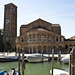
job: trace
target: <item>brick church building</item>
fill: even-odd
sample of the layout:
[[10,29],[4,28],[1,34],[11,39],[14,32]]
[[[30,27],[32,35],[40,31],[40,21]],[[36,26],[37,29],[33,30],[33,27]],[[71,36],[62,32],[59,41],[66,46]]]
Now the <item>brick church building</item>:
[[55,53],[58,53],[60,49],[62,53],[66,53],[64,52],[69,53],[71,51],[73,46],[75,46],[75,40],[71,39],[67,39],[62,35],[61,34],[61,26],[58,24],[53,24],[44,20],[39,18],[39,19],[36,20],[26,25],[21,25],[20,30],[20,37],[19,35],[16,39],[17,43],[16,44],[17,50],[18,48],[22,49],[20,48],[25,48],[25,52],[28,53],[34,53],[38,52],[41,53],[43,49],[44,54],[45,53],[51,52],[51,49],[54,48],[55,49]]
[[75,47],[75,36],[71,37],[72,38],[67,39],[62,35],[61,34],[61,25],[59,24],[55,24],[51,23],[39,18],[39,19],[36,20],[30,23],[25,25],[21,25],[20,30],[20,34],[17,38],[17,6],[12,3],[8,3],[10,4],[6,4],[4,10],[4,32],[3,37],[5,50],[7,47],[6,43],[9,42],[11,44],[11,48],[14,49],[16,46],[17,50],[20,49],[25,48],[25,52],[28,53],[37,53],[35,52],[41,53],[43,51],[45,53],[51,52],[52,47],[53,48],[55,49],[55,53],[59,53],[58,52],[60,49],[62,53],[67,52],[65,53],[69,53],[71,50],[74,45]]

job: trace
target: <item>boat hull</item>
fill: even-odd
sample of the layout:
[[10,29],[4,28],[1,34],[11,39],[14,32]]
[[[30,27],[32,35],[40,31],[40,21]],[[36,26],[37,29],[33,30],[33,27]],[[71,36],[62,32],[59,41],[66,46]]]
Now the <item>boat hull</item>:
[[[53,69],[53,75],[69,75],[69,73],[65,71],[57,69]],[[52,74],[52,70],[50,70],[50,74]]]
[[32,55],[27,57],[27,61],[30,62],[42,62],[43,59],[43,63],[44,62],[48,61],[48,58],[45,56],[41,57],[43,56],[40,54],[34,54]]
[[[39,62],[42,62],[42,59],[27,59],[29,63],[30,62],[37,62],[35,63]],[[43,63],[44,62],[48,61],[48,57],[47,59],[43,59]]]
[[67,54],[66,56],[61,59],[61,62],[65,64],[69,64],[70,58],[70,54]]
[[7,71],[2,71],[1,70],[0,75],[7,75]]
[[69,58],[64,58],[60,61],[65,64],[69,64]]
[[7,62],[18,61],[18,56],[13,56],[9,57],[0,57],[0,62]]

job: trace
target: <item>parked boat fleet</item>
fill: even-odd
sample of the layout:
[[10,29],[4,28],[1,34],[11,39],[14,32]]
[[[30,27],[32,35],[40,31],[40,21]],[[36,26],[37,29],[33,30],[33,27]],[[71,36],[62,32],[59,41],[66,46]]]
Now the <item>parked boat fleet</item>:
[[[25,54],[25,59],[23,59],[29,62],[41,62],[43,58],[43,62],[44,61],[48,61],[48,54],[43,54],[43,56],[42,58],[42,54],[36,53],[32,54]],[[19,56],[15,56],[15,53],[10,53],[8,56],[7,54],[3,55],[4,53],[2,54],[1,52],[0,55],[0,63],[2,61],[6,62],[7,61],[18,61],[18,57]],[[70,56],[69,58],[70,54],[66,54],[66,55],[61,56],[61,62],[64,63],[69,63]],[[54,58],[58,58],[58,55],[56,54],[55,53]],[[22,54],[20,57],[20,60],[22,60]],[[51,57],[52,57],[51,53],[50,56]],[[18,53],[16,54],[18,55]]]
[[[28,56],[25,58],[23,59],[26,60],[31,63],[36,62],[43,62],[41,61],[45,62],[49,60],[48,59],[46,56],[42,56],[42,54],[37,53],[33,54],[32,54]],[[7,62],[14,61],[18,61],[18,56],[1,56],[0,54],[0,62]],[[52,75],[69,75],[69,73],[65,71],[57,69],[53,69],[53,73],[55,73]],[[62,58],[61,57],[61,62],[64,63],[69,63],[70,55],[68,53],[67,55]],[[9,75],[13,75],[18,75],[18,72],[15,72],[14,68],[13,70],[12,68],[9,73]],[[7,71],[2,71],[1,73],[0,71],[0,75],[7,75]],[[21,55],[20,60],[22,60],[22,56]],[[52,70],[50,70],[51,75],[52,74]],[[14,72],[16,73],[14,74],[13,74]],[[12,72],[12,74],[10,73]]]
[[[42,56],[42,54],[36,53],[34,54],[32,54],[28,56],[25,58],[23,59],[29,62],[40,62],[45,61],[43,62],[48,61],[48,58],[46,56]],[[0,58],[0,62],[7,62],[14,61],[18,61],[18,56],[1,56]],[[22,60],[22,56],[20,56],[20,60]]]

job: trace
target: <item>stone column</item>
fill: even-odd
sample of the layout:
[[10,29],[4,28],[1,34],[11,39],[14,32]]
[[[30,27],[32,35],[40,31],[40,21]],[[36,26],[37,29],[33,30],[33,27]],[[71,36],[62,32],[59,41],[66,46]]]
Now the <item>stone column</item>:
[[38,36],[36,36],[36,41],[38,41]]
[[51,42],[53,42],[53,35],[51,35]]
[[60,41],[60,36],[59,38],[59,43]]
[[32,54],[33,52],[33,46],[32,48]]
[[51,41],[51,35],[49,38],[49,41]]
[[43,36],[41,36],[41,41],[43,41]]
[[56,37],[55,35],[54,42],[56,42]]
[[38,53],[38,46],[36,49],[36,53]]
[[33,35],[31,35],[31,41],[33,41]]
[[30,46],[29,48],[29,55],[30,53]]
[[47,48],[46,53],[48,53],[48,45]]

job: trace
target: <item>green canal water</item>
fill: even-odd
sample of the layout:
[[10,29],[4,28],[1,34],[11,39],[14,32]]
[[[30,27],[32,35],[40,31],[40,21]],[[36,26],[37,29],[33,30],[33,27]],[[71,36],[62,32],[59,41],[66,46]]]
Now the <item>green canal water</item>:
[[[25,75],[50,75],[50,72],[49,72],[51,69],[51,60],[50,62],[38,63],[25,63]],[[1,71],[5,70],[9,72],[9,71],[11,68],[15,68],[17,72],[18,68],[17,70],[18,66],[18,62],[0,62],[0,71]],[[68,71],[69,71],[69,65],[67,64],[60,64],[59,62],[55,61],[54,62],[54,68],[63,70]],[[20,68],[22,71],[22,67]],[[21,65],[22,66],[22,62]]]

